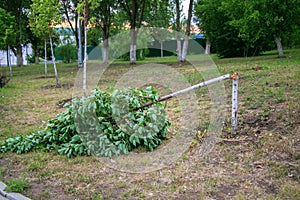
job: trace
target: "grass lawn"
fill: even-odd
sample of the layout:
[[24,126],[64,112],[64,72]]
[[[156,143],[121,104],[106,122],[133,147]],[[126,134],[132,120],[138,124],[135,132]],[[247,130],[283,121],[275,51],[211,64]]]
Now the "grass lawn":
[[[209,125],[210,97],[208,89],[201,89],[196,92],[200,115],[198,128],[188,150],[175,162],[160,170],[148,173],[125,173],[110,168],[100,162],[93,156],[74,157],[70,159],[55,152],[44,152],[40,150],[35,150],[29,153],[20,155],[8,152],[0,155],[0,180],[7,183],[18,182],[21,193],[33,199],[239,199],[299,199],[300,195],[300,94],[300,49],[286,51],[286,58],[282,59],[277,58],[276,52],[268,52],[264,55],[256,57],[223,59],[213,57],[220,74],[239,72],[240,76],[239,87],[239,128],[234,134],[230,134],[230,121],[231,81],[224,81],[227,96],[226,119],[223,123],[222,133],[212,151],[204,157],[199,156],[199,152],[203,139],[208,136],[207,131]],[[61,64],[57,65],[62,88],[55,88],[52,65],[48,65],[49,77],[44,78],[44,65],[33,65],[13,68],[13,76],[7,86],[0,89],[0,141],[20,134],[27,135],[41,129],[48,120],[65,109],[58,106],[66,100],[72,98],[74,82],[78,70],[75,63],[71,64]],[[192,84],[200,82],[202,78],[195,71],[189,63],[177,65],[175,57],[146,59],[137,64],[164,63],[180,73]],[[105,90],[110,86],[114,85],[121,76],[135,67],[119,60],[110,66],[101,78],[100,88]],[[168,101],[167,108],[172,125],[171,131],[175,131],[180,111],[176,99]]]

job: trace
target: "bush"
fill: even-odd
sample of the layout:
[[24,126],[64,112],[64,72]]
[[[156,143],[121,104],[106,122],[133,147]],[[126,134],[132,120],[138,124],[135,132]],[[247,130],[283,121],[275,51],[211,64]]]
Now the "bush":
[[69,63],[73,61],[77,60],[77,50],[76,46],[72,45],[74,44],[68,43],[66,44],[65,44],[61,46],[56,49],[56,56],[58,59],[62,59],[64,63]]

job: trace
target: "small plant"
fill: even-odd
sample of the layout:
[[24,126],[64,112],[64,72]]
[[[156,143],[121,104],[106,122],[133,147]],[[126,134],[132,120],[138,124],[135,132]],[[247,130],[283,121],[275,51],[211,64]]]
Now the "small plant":
[[5,189],[6,192],[22,192],[26,189],[29,188],[29,184],[25,179],[23,176],[22,180],[11,178],[8,180],[7,187]]

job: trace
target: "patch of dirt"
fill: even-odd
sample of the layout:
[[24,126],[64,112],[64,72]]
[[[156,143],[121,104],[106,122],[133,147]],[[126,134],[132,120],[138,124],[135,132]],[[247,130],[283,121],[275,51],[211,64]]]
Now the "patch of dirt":
[[[74,86],[74,82],[69,82],[65,83],[62,83],[60,88],[65,89],[69,89],[73,87]],[[43,86],[43,89],[53,89],[57,88],[55,84],[50,84],[52,85],[47,85]]]
[[[24,195],[28,195],[26,196],[31,197],[32,194],[34,194],[34,199],[58,199],[71,200],[76,199],[76,196],[73,196],[69,194],[65,194],[65,193],[62,186],[61,185],[53,184],[46,184],[41,181],[37,181],[39,180],[35,181],[30,181],[30,188],[25,191]],[[43,180],[46,182],[48,181]]]
[[9,164],[10,162],[8,158],[0,158],[0,166],[10,165]]
[[49,78],[55,78],[55,76],[48,76],[42,75],[44,76],[40,76],[33,79],[49,79],[47,78],[51,79]]

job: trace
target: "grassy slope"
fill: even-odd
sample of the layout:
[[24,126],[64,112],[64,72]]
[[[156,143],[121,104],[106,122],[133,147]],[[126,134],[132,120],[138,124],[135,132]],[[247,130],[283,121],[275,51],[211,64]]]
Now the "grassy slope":
[[[199,157],[198,152],[201,145],[199,141],[195,144],[175,163],[168,168],[155,172],[144,174],[127,174],[110,169],[104,166],[93,157],[79,157],[71,159],[56,154],[37,151],[22,155],[17,155],[10,153],[0,155],[0,175],[2,180],[6,181],[11,177],[19,179],[25,178],[30,184],[30,188],[22,192],[34,199],[71,199],[78,198],[82,199],[121,198],[138,199],[142,198],[151,199],[165,198],[214,199],[297,199],[300,195],[299,185],[300,133],[299,98],[300,82],[300,55],[299,50],[289,50],[285,59],[278,59],[274,52],[270,52],[266,55],[258,57],[225,59],[214,59],[221,73],[231,73],[237,71],[241,74],[240,89],[239,130],[233,135],[228,134],[228,128],[225,123],[224,131],[213,151],[204,159]],[[56,106],[60,100],[72,98],[72,85],[77,72],[75,65],[58,65],[59,75],[63,84],[63,88],[53,88],[55,78],[43,79],[43,66],[28,66],[20,68],[14,68],[14,75],[6,88],[0,89],[0,140],[19,134],[27,134],[39,128],[48,119],[63,111]],[[118,64],[110,69],[106,75],[108,84],[113,83],[119,76],[131,67],[124,64]],[[205,130],[207,125],[204,114],[201,130]],[[230,102],[230,82],[226,82],[226,87]],[[185,66],[175,66],[183,70],[190,69]],[[155,62],[152,60],[147,60],[142,63]],[[54,74],[49,66],[50,75]],[[228,120],[230,112],[228,108]]]

